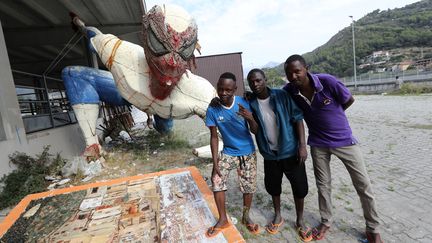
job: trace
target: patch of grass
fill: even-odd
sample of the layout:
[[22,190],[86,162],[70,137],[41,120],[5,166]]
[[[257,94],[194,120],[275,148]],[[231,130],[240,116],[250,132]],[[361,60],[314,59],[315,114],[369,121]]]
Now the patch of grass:
[[408,127],[417,129],[421,129],[432,130],[432,124],[418,124],[414,125],[410,125],[406,127]]
[[230,214],[235,215],[239,214],[239,212],[241,216],[242,212],[242,208],[238,206],[229,206],[228,204],[227,210]]
[[398,144],[394,143],[389,143],[387,144],[386,145],[388,150],[393,150],[394,146]]
[[354,210],[350,207],[345,207],[345,211],[346,210],[350,212],[353,212]]
[[268,199],[266,205],[265,203],[264,208],[268,209],[272,209],[273,208],[273,204],[272,199]]
[[289,204],[283,204],[282,208],[283,207],[285,209],[289,211],[293,210],[293,206]]
[[396,90],[388,94],[393,95],[415,95],[427,93],[432,93],[432,88],[431,86],[423,85],[417,85],[409,83],[404,83],[399,90]]
[[388,191],[393,191],[391,192],[395,191],[394,187],[393,186],[389,186],[386,188]]
[[66,160],[62,158],[58,153],[55,157],[49,153],[49,146],[45,146],[42,152],[33,157],[21,152],[15,152],[9,156],[10,163],[14,164],[18,168],[6,176],[5,174],[0,180],[0,183],[4,183],[3,191],[0,194],[0,209],[2,209],[14,205],[27,195],[30,194],[45,191],[48,183],[43,179],[47,175],[60,175],[62,167],[66,164]]
[[340,192],[343,193],[349,193],[353,191],[347,184],[343,183],[339,188]]
[[257,192],[255,193],[255,197],[254,201],[255,201],[257,205],[263,205],[264,203],[264,197],[265,197],[263,193]]
[[167,170],[167,168],[163,166],[159,166],[158,169],[157,167],[155,171],[157,172]]

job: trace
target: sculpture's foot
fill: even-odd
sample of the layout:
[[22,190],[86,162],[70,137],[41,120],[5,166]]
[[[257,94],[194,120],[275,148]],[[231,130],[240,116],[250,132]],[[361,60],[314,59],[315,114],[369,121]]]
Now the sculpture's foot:
[[94,144],[87,146],[84,151],[82,155],[82,156],[86,158],[86,160],[90,161],[91,160],[99,159],[102,155],[103,151],[101,146],[99,145],[101,144],[94,143]]
[[154,128],[153,124],[153,120],[150,116],[147,120],[147,125],[149,129],[153,129]]

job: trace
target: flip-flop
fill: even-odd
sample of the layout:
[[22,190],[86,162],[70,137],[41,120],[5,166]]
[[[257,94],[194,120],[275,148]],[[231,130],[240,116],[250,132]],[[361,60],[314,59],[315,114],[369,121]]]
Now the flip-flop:
[[300,225],[297,229],[296,228],[299,238],[304,242],[309,242],[313,240],[313,236],[312,231],[310,227],[306,227],[305,231]]
[[[320,226],[316,227],[312,230],[312,236],[314,240],[320,240],[324,239],[325,235],[330,228],[331,227],[329,227],[325,225],[321,224]],[[318,227],[325,227],[325,230],[324,230],[320,232],[320,230],[318,230]]]
[[[269,225],[267,225],[266,230],[267,232],[271,234],[275,234],[278,233],[279,229],[283,224],[284,223],[284,219],[281,219],[280,223],[275,224],[272,222],[271,221]],[[271,229],[267,226],[270,226],[270,224],[273,229]]]
[[[205,234],[207,238],[212,238],[214,237],[222,231],[230,226],[230,224],[226,224],[226,225],[219,227],[211,226],[213,227],[208,228]],[[210,231],[214,233],[209,233]]]
[[250,224],[244,224],[248,230],[251,234],[256,235],[260,233],[260,229],[258,224],[252,223],[248,223]]

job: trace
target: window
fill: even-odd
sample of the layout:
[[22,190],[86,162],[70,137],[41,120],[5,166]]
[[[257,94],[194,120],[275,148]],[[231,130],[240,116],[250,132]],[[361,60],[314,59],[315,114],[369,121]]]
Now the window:
[[30,133],[51,128],[72,124],[77,122],[74,114],[66,95],[64,86],[61,80],[22,72],[17,71],[13,71],[13,73],[18,101],[26,132],[26,133]]

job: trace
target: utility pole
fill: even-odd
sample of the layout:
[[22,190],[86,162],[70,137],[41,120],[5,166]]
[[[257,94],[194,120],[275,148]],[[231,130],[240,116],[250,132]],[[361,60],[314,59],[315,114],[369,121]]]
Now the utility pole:
[[357,83],[356,66],[356,61],[355,46],[355,42],[354,25],[354,21],[355,23],[353,16],[351,16],[353,15],[349,16],[352,20],[352,35],[353,57],[353,61],[354,77],[354,83],[355,91],[357,88]]

